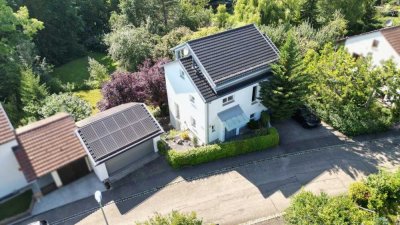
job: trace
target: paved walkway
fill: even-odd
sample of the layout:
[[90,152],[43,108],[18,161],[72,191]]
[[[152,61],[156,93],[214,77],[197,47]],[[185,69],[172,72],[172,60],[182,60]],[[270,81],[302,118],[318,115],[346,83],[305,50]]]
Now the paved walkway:
[[[111,224],[125,224],[145,220],[155,212],[167,213],[172,210],[195,211],[207,222],[223,224],[236,224],[280,213],[289,205],[290,197],[302,189],[318,192],[323,191],[333,195],[345,192],[349,184],[371,173],[376,173],[379,167],[394,171],[399,164],[400,157],[400,138],[390,137],[371,141],[360,141],[325,147],[320,147],[303,150],[303,146],[311,146],[311,142],[298,147],[294,150],[283,146],[267,152],[246,155],[238,158],[239,162],[235,163],[233,159],[205,165],[180,171],[165,170],[162,159],[129,176],[112,190],[104,193],[106,205],[105,212]],[[96,207],[96,203],[91,197],[40,215],[33,219],[46,219],[52,224],[103,224],[103,219],[101,213]],[[313,143],[319,147],[324,143]]]
[[102,184],[94,173],[91,173],[70,184],[64,186],[48,194],[41,198],[39,202],[36,202],[32,211],[32,215],[36,215],[58,207],[74,202],[78,200],[86,198],[93,195],[96,190],[104,191],[105,189],[103,184]]

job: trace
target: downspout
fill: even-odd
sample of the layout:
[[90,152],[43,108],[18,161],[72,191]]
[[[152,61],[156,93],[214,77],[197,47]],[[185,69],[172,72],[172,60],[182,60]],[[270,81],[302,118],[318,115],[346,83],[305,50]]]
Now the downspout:
[[206,102],[206,111],[205,109],[206,116],[205,114],[206,122],[206,130],[205,128],[206,133],[205,137],[206,141],[205,145],[206,144],[210,143],[209,142],[209,103]]

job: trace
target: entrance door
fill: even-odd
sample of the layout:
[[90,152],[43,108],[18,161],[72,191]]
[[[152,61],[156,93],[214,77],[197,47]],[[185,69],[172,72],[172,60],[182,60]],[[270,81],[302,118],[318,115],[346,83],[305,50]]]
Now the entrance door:
[[58,173],[63,184],[64,185],[65,185],[74,181],[86,175],[90,172],[86,163],[85,158],[81,158],[81,159],[75,161],[57,170]]
[[236,137],[236,129],[231,129],[233,130],[229,131],[225,128],[225,141],[229,140],[235,137]]

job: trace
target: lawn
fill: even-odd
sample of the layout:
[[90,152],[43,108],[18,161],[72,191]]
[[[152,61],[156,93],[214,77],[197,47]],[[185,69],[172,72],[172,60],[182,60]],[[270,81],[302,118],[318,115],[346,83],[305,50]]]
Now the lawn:
[[95,89],[93,90],[88,90],[78,91],[74,93],[74,94],[83,99],[89,102],[91,106],[92,110],[92,115],[97,113],[98,112],[99,112],[98,108],[96,106],[97,102],[98,102],[101,100],[102,96],[100,90],[101,89]]
[[68,82],[73,83],[78,86],[81,86],[85,80],[89,77],[88,68],[88,57],[94,58],[95,59],[107,67],[110,73],[114,71],[116,67],[115,63],[106,54],[102,53],[89,53],[88,56],[82,57],[69,62],[65,64],[54,69],[53,75],[58,78],[64,83]]
[[1,204],[0,205],[0,221],[7,218],[17,215],[24,212],[28,210],[32,200],[32,192],[33,191],[29,190],[25,192]]

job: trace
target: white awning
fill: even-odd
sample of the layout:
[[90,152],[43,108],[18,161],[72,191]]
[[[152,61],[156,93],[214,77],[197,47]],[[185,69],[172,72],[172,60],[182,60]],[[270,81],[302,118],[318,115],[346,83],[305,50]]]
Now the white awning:
[[218,113],[218,116],[221,121],[224,125],[227,130],[230,131],[234,129],[239,128],[244,126],[248,123],[249,119],[239,105],[237,105],[233,107]]

